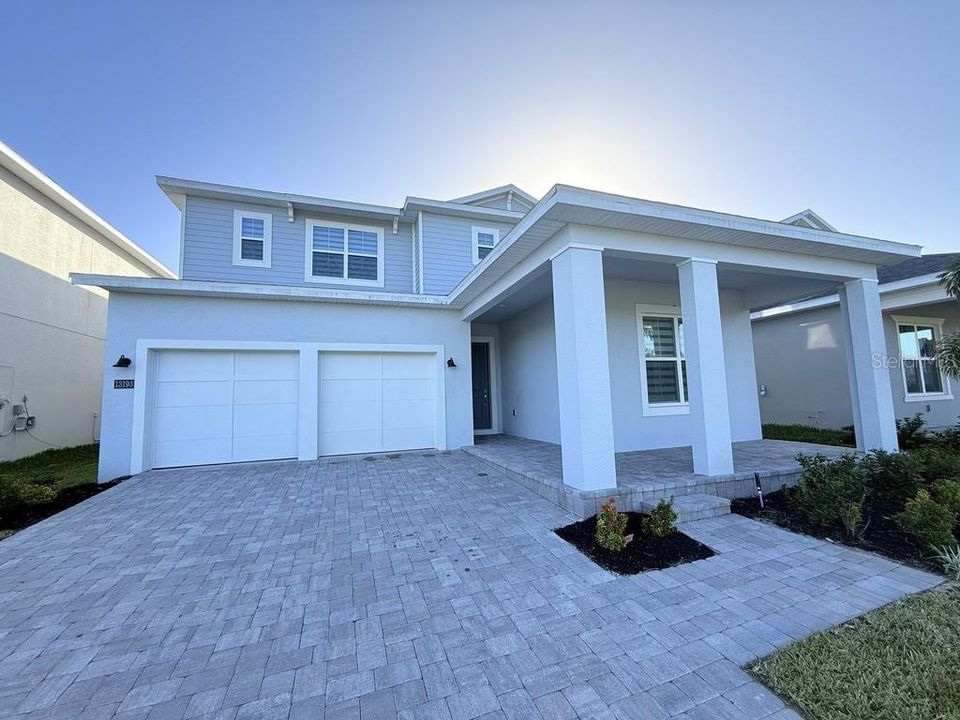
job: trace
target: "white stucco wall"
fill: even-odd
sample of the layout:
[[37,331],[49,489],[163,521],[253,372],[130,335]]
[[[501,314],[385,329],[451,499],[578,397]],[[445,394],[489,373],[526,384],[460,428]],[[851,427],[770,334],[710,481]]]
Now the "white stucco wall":
[[134,391],[112,389],[113,378],[135,377],[136,367],[122,370],[111,367],[112,359],[122,353],[134,357],[138,339],[275,342],[292,343],[354,343],[375,346],[390,344],[443,346],[443,358],[454,357],[459,367],[447,369],[444,362],[446,441],[448,449],[473,443],[472,427],[470,357],[470,325],[460,319],[459,311],[325,303],[184,297],[114,293],[110,299],[107,335],[107,360],[102,367],[107,382],[103,392],[103,441],[101,445],[99,476],[102,481],[130,473],[134,400]]
[[[679,305],[678,286],[608,278],[605,282],[608,348],[610,368],[615,448],[617,452],[688,445],[691,441],[689,415],[645,416],[642,408],[639,342],[636,305]],[[500,325],[502,390],[504,432],[557,444],[560,438],[554,326],[551,301],[545,301],[519,314]],[[722,290],[721,308],[732,439],[736,441],[759,439],[761,435],[749,312],[737,291]]]
[[[817,425],[817,417],[824,428],[839,428],[853,424],[842,327],[839,306],[833,306],[758,320],[753,323],[758,382],[767,385],[767,395],[759,399],[763,422],[772,423]],[[955,425],[960,415],[960,400],[956,380],[948,380],[953,391],[954,399],[927,399],[907,402],[901,368],[891,362],[890,377],[896,418],[906,418],[921,412],[931,428]],[[960,307],[952,301],[884,312],[883,323],[887,354],[891,359],[899,356],[894,316],[943,318],[945,331],[960,329]]]
[[123,252],[88,225],[82,222],[4,168],[0,168],[0,359],[0,393],[12,399],[12,403],[0,409],[0,434],[6,434],[12,424],[12,406],[27,396],[29,412],[36,417],[36,427],[30,432],[13,432],[0,439],[0,461],[14,459],[47,449],[48,445],[69,446],[96,441],[98,434],[107,301],[105,292],[69,285],[68,276],[72,271],[141,276],[154,275],[150,269]]

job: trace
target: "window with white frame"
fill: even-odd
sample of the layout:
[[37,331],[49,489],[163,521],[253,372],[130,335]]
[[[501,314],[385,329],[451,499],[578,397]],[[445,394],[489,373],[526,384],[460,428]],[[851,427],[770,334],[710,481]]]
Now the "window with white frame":
[[900,364],[905,391],[906,399],[920,399],[930,396],[944,396],[950,391],[934,359],[936,343],[942,335],[942,319],[894,317],[897,324]]
[[642,393],[645,411],[685,412],[688,406],[687,367],[685,356],[682,318],[677,308],[667,307],[650,307],[638,306],[638,321],[640,342]]
[[473,261],[475,265],[486,257],[492,250],[501,237],[498,229],[480,227],[472,226],[473,252]]
[[331,222],[308,220],[306,224],[307,244],[305,276],[306,281],[379,286],[383,286],[383,229],[374,227],[347,225]]
[[233,264],[238,265],[258,267],[271,267],[272,217],[269,213],[263,213],[235,210],[234,215],[233,250]]

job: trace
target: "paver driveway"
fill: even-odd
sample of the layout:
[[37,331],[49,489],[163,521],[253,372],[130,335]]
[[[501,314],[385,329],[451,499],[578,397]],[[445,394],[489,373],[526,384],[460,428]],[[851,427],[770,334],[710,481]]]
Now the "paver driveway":
[[936,578],[869,555],[802,537],[735,516],[689,524],[683,529],[718,550],[717,557],[669,570],[622,578],[601,570],[550,531],[571,517],[461,452],[149,472],[0,544],[0,715],[53,718],[474,718],[722,718],[797,717],[739,669],[742,664],[802,635],[938,582]]

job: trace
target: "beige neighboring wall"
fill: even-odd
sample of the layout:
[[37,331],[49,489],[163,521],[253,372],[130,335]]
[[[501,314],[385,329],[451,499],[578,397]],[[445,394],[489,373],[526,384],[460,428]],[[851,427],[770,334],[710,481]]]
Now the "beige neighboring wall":
[[[66,447],[98,440],[107,303],[105,291],[74,286],[68,282],[71,271],[154,277],[174,277],[171,272],[0,142],[0,394],[11,401],[0,409],[0,461],[26,456],[47,448],[47,444]],[[29,432],[13,431],[13,407],[27,395],[29,413],[36,417],[36,427]]]

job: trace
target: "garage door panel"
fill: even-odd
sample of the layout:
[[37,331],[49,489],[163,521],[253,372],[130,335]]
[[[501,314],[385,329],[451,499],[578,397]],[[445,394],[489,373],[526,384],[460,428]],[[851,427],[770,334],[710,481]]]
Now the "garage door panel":
[[434,428],[435,408],[431,401],[405,401],[403,402],[384,402],[383,407],[383,428],[422,427]]
[[413,428],[383,429],[384,444],[392,450],[409,450],[430,448],[434,447],[434,434],[432,428]]
[[153,467],[164,467],[297,457],[299,385],[299,357],[296,352],[220,351],[158,351],[156,359],[152,423]]
[[432,402],[434,394],[434,383],[433,378],[427,379],[385,379],[382,384],[384,401],[414,401],[424,399],[428,399]]
[[233,393],[234,403],[241,404],[288,403],[297,403],[299,399],[298,395],[299,391],[298,382],[294,380],[257,380],[255,381],[238,381],[234,383]]
[[157,384],[155,400],[156,407],[184,407],[218,405],[224,405],[229,404],[233,390],[231,381],[211,381],[207,382],[191,381],[182,381],[168,382],[164,381]]
[[217,438],[216,439],[168,441],[158,441],[155,450],[155,467],[174,467],[178,466],[211,464],[231,462],[231,438]]
[[231,436],[232,412],[230,406],[203,406],[199,407],[178,407],[158,408],[156,415],[156,435],[158,439],[176,441],[194,439],[228,438]]
[[157,377],[166,381],[191,380],[207,381],[220,380],[232,380],[233,374],[233,353],[198,351],[164,351],[159,354],[157,364]]
[[261,435],[266,437],[279,435],[292,434],[291,429],[296,429],[298,409],[297,404],[264,404],[258,405],[235,406],[233,416],[233,437],[253,438]]
[[380,381],[367,379],[359,379],[355,380],[322,380],[319,389],[321,402],[378,402],[381,394]]
[[235,379],[240,380],[297,380],[299,372],[299,358],[297,353],[266,352],[246,351],[235,353]]
[[383,358],[383,378],[388,379],[398,378],[402,379],[415,378],[432,378],[435,362],[435,357],[430,355],[422,354],[394,353],[384,353]]
[[319,437],[318,450],[320,455],[354,454],[376,452],[381,443],[381,433],[379,428],[375,430],[357,431],[333,431],[321,433]]
[[320,361],[320,376],[322,380],[380,379],[381,375],[381,355],[374,353],[322,353]]
[[380,402],[325,402],[320,407],[318,421],[321,433],[343,430],[378,430],[380,426]]
[[233,460],[238,462],[271,459],[293,458],[297,456],[298,438],[296,434],[253,437],[234,437],[233,442]]

